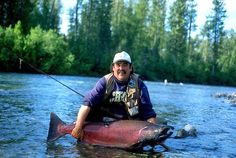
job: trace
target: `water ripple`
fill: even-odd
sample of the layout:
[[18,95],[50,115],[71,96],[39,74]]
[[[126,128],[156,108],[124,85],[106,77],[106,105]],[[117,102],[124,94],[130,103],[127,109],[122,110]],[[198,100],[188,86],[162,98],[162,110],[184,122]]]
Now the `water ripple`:
[[[170,138],[165,142],[171,149],[171,151],[162,153],[133,153],[116,149],[105,148],[80,144],[77,145],[76,140],[69,136],[65,136],[53,144],[48,144],[46,141],[50,116],[50,112],[55,112],[64,120],[69,123],[74,121],[82,101],[81,97],[47,77],[43,75],[8,73],[0,73],[0,136],[0,157],[110,157],[121,157],[125,158],[140,157],[194,157],[198,158],[209,157],[236,157],[236,136],[235,132],[236,128],[236,113],[235,108],[226,103],[212,97],[212,94],[219,92],[235,92],[236,88],[232,87],[208,86],[188,84],[181,85],[172,83],[166,86],[162,83],[158,82],[145,82],[149,89],[151,99],[158,116],[167,120],[170,125],[174,126],[176,130],[181,128],[188,123],[196,127],[198,133],[197,137],[189,137],[182,139],[176,139]],[[53,76],[77,91],[83,94],[87,93],[95,84],[98,79],[94,78],[74,76]]]

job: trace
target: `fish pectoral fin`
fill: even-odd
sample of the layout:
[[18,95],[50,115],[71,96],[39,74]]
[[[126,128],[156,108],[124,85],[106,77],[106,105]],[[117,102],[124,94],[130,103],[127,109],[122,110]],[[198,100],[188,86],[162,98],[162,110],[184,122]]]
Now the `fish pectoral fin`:
[[162,142],[166,140],[168,138],[173,134],[173,131],[169,128],[167,128],[163,130],[160,134],[158,138],[158,141]]
[[165,150],[166,151],[170,151],[170,148],[166,145],[163,143],[158,144],[163,147]]

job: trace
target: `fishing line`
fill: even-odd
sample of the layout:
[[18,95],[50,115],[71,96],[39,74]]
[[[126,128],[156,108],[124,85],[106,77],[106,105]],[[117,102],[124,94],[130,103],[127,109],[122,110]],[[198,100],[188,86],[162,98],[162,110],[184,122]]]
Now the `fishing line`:
[[35,67],[31,64],[27,62],[20,58],[19,59],[20,61],[19,65],[19,69],[21,69],[22,63],[23,62],[29,66],[34,70],[38,72],[47,76],[57,82],[70,90],[74,92],[82,97],[84,97],[84,95],[83,95],[70,87],[63,83],[58,80],[50,75],[39,69]]

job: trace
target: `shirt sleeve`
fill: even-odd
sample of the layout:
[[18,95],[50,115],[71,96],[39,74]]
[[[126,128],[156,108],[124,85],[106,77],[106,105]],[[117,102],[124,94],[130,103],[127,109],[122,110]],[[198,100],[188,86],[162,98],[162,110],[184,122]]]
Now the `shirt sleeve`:
[[96,84],[93,88],[89,93],[85,95],[83,104],[90,107],[94,107],[100,105],[103,100],[106,89],[106,82],[105,77],[102,77]]
[[150,100],[149,93],[147,87],[144,82],[140,80],[140,91],[141,89],[140,94],[141,94],[139,109],[140,116],[142,120],[146,120],[152,117],[156,117],[156,113],[153,108],[153,106]]

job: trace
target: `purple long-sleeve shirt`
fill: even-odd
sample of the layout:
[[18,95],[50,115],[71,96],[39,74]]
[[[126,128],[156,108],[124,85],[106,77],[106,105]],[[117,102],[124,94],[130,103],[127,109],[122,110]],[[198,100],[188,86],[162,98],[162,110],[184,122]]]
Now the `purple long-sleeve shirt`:
[[[112,105],[111,108],[111,112],[117,115],[123,116],[125,117],[127,116],[127,112],[125,108],[126,107],[118,106],[118,103],[123,102],[124,99],[126,94],[127,87],[127,83],[124,83],[119,81],[113,76],[115,82],[114,83],[113,91],[112,92],[108,99],[110,104]],[[156,117],[156,114],[151,103],[148,90],[146,86],[143,81],[139,79],[140,99],[140,101],[138,107],[139,115],[139,119],[144,120],[146,120],[152,117]],[[106,81],[105,77],[102,77],[96,84],[92,90],[84,97],[84,105],[91,107],[91,109],[96,108],[94,107],[102,106],[104,101],[104,97],[106,90]]]

